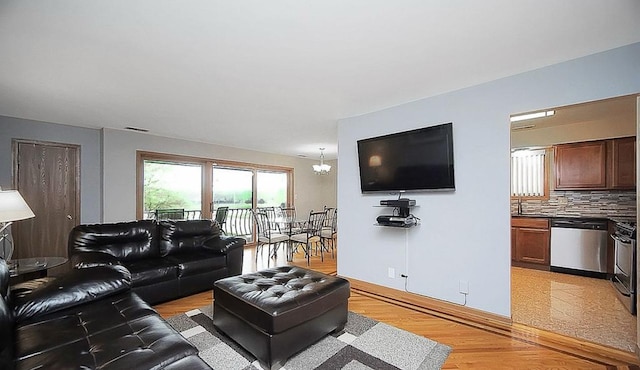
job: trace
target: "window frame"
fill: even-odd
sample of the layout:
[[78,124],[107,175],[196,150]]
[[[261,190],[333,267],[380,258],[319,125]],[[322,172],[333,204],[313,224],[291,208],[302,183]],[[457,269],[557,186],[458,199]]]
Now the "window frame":
[[544,177],[543,182],[544,186],[543,190],[545,195],[538,196],[511,195],[511,185],[513,182],[513,171],[511,167],[511,158],[512,152],[510,152],[510,200],[548,200],[550,197],[550,191],[551,187],[550,184],[551,178],[550,171],[552,164],[552,159],[553,147],[546,147],[542,148],[535,148],[538,149],[543,149],[545,158],[544,163],[543,175]]
[[252,209],[256,206],[256,184],[257,179],[256,172],[260,170],[264,171],[283,172],[287,174],[287,203],[294,207],[294,169],[290,167],[267,165],[253,163],[192,156],[143,151],[136,151],[136,217],[139,221],[143,218],[144,208],[144,162],[148,160],[180,164],[200,165],[202,172],[202,182],[201,186],[202,190],[201,211],[202,218],[213,219],[213,213],[211,209],[213,182],[213,167],[217,166],[229,168],[234,168],[250,170],[254,173],[254,179],[252,183],[253,192],[252,199]]

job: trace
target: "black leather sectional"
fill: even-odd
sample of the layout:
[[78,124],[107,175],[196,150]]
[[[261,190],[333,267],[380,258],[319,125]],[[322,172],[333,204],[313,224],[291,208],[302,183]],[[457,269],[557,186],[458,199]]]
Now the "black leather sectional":
[[242,274],[243,248],[246,242],[244,238],[223,236],[218,222],[211,220],[160,221],[148,220],[139,220],[130,222],[83,225],[76,226],[71,232],[68,243],[68,249],[72,265],[78,269],[109,265],[121,265],[130,271],[133,291],[149,304],[154,304],[203,291],[212,289],[215,281],[221,278]]
[[0,258],[0,369],[99,369],[103,370],[140,369],[211,369],[197,355],[197,349],[172,328],[145,302],[130,290],[131,274],[121,266],[99,266],[92,268],[74,270],[23,296],[12,298],[9,294],[9,272],[5,261]]

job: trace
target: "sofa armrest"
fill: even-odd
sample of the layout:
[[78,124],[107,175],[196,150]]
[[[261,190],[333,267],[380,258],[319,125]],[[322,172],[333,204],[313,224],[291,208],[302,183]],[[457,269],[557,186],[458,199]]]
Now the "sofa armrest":
[[220,236],[222,237],[213,238],[207,241],[202,246],[207,249],[226,256],[226,268],[227,266],[229,276],[240,275],[242,271],[244,252],[244,246],[247,242],[244,238],[229,236],[230,237]]
[[65,309],[98,300],[108,296],[130,290],[131,284],[131,273],[122,266],[100,266],[86,269],[75,269],[37,289],[25,296],[16,298],[14,309],[15,318],[17,322],[23,322],[29,319]]
[[116,266],[121,265],[121,262],[114,256],[107,253],[99,252],[80,252],[82,253],[77,253],[71,256],[71,263],[72,267],[77,269],[84,268],[96,267],[101,266]]
[[221,254],[227,254],[232,251],[239,248],[243,248],[246,243],[245,239],[240,237],[226,236],[221,236],[219,237],[211,238],[203,243],[203,247]]

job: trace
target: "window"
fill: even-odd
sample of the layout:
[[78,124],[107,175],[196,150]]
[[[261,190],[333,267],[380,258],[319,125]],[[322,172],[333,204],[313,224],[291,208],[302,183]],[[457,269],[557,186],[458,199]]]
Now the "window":
[[527,149],[525,150],[514,150],[511,154],[511,197],[541,198],[548,198],[548,182],[547,149],[541,149],[531,150]]
[[250,209],[265,206],[293,205],[293,172],[291,168],[253,164],[249,163],[217,160],[139,151],[137,155],[137,219],[211,219],[219,207],[229,207],[228,218],[232,218],[227,225],[234,235],[243,235],[252,241],[253,225]]
[[165,161],[144,160],[143,219],[201,219],[202,193],[201,185],[202,171],[201,166],[197,164],[163,162]]
[[239,208],[253,208],[253,171],[248,169],[238,168],[224,168],[216,165],[212,167],[213,175],[212,195],[214,210],[220,207]]
[[287,174],[282,172],[258,171],[257,174],[257,201],[258,207],[284,207],[288,205],[287,190]]

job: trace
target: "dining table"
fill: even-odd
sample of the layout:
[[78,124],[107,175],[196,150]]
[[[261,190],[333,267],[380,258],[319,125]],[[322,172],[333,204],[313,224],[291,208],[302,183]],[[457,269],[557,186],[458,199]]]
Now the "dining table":
[[308,220],[304,219],[298,219],[293,217],[279,216],[274,219],[273,223],[276,227],[274,229],[278,230],[280,234],[284,234],[290,237],[287,241],[287,248],[286,253],[287,257],[287,261],[291,262],[293,259],[294,250],[293,245],[294,242],[290,239],[292,235],[300,233],[305,232],[304,227]]

